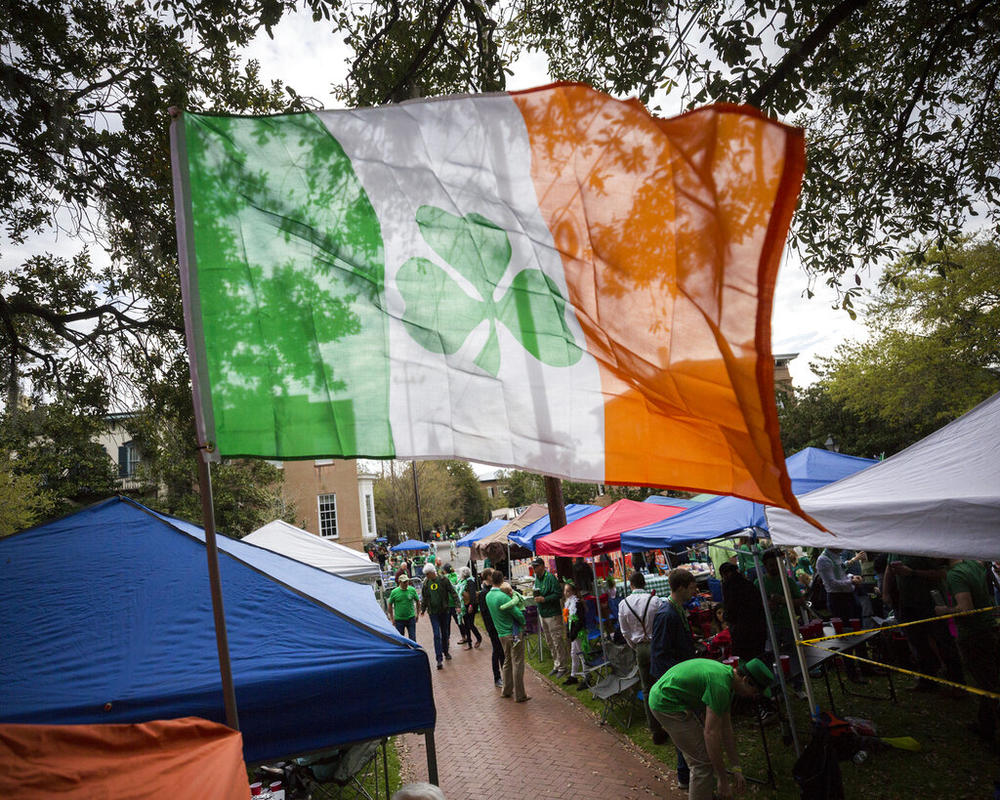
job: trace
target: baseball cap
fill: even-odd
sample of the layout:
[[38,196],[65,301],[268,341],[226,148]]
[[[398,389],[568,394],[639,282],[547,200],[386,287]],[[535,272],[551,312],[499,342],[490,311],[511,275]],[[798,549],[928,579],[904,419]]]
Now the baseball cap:
[[742,668],[743,673],[765,696],[770,698],[772,695],[771,687],[775,681],[775,677],[773,673],[759,658],[755,658],[746,663]]
[[544,566],[545,564],[544,560],[540,557],[535,557],[531,562],[533,566]]
[[398,582],[402,583],[403,582],[408,582],[410,579],[408,575],[404,573],[404,574],[400,575],[398,579]]

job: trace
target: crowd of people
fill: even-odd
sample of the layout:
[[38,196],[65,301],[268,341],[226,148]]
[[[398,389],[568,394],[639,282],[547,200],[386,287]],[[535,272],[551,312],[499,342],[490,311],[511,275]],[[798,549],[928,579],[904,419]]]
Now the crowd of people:
[[[941,675],[961,685],[967,672],[973,685],[996,693],[1000,687],[1000,659],[993,613],[956,617],[956,638],[941,617],[993,606],[998,586],[993,566],[969,560],[845,552],[832,548],[803,552],[773,548],[762,551],[759,572],[747,542],[711,552],[723,596],[707,630],[693,628],[687,606],[700,591],[694,573],[682,567],[668,571],[669,594],[648,591],[646,576],[638,569],[629,576],[629,590],[617,605],[616,634],[633,650],[643,691],[645,720],[654,743],[676,748],[678,781],[693,800],[732,796],[744,787],[732,724],[732,708],[739,697],[751,699],[745,706],[767,723],[777,710],[770,697],[780,654],[795,651],[795,625],[818,615],[866,625],[894,614],[897,621],[926,621],[904,628],[914,669],[929,678],[918,678],[912,691],[951,691],[930,678]],[[390,613],[399,632],[413,638],[416,615],[429,615],[434,635],[434,651],[438,670],[449,660],[450,623],[456,622],[466,648],[479,647],[484,639],[475,622],[478,613],[492,650],[492,677],[502,696],[528,701],[524,685],[526,602],[500,569],[486,568],[475,576],[466,566],[457,571],[427,563],[420,597],[408,584],[405,574],[389,598]],[[559,579],[539,557],[532,561],[534,580],[531,599],[537,611],[538,629],[552,656],[551,676],[582,691],[587,685],[588,602],[573,578]],[[970,730],[983,739],[995,743],[999,710],[996,701],[982,696]],[[772,653],[764,605],[769,606],[779,653]],[[868,670],[846,661],[849,679],[864,682]],[[706,656],[719,655],[718,643],[739,662],[727,664]]]

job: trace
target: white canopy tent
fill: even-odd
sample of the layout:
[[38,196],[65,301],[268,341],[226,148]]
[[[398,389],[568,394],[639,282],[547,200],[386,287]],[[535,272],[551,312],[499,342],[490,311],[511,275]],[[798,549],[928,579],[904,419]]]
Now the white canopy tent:
[[345,546],[320,537],[280,520],[275,520],[247,535],[242,541],[253,544],[342,577],[360,583],[371,583],[381,577],[378,564],[371,562],[366,555]]
[[965,557],[990,560],[1000,556],[1000,392],[956,420],[899,453],[860,472],[799,497],[802,508],[830,531],[825,533],[784,510],[770,508],[766,511],[772,540],[775,544],[817,546],[949,557]]

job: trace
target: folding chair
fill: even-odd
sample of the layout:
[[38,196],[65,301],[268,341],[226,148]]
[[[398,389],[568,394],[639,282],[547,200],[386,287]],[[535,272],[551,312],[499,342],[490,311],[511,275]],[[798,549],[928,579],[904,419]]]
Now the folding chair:
[[621,723],[626,730],[630,726],[633,714],[635,689],[640,683],[639,672],[633,651],[628,647],[609,644],[607,652],[609,672],[590,688],[592,696],[602,704],[601,725],[606,724],[608,718],[612,717]]
[[542,660],[543,656],[543,647],[544,645],[537,606],[526,606],[523,611],[525,619],[524,635],[527,649],[532,656],[537,656],[538,660]]

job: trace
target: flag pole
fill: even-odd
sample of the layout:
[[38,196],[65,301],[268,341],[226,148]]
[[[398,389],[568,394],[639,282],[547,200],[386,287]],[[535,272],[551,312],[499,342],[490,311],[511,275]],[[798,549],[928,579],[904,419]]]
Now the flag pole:
[[190,232],[191,218],[189,211],[186,145],[181,109],[172,106],[167,110],[171,118],[170,131],[170,143],[175,216],[182,295],[185,301],[184,315],[192,385],[192,398],[199,441],[197,460],[207,559],[219,664],[227,726],[239,731],[239,725],[228,643],[219,569],[211,478],[208,462],[212,448],[205,435],[204,407],[200,401],[197,360],[190,306],[192,301],[190,249],[193,245]]
[[223,687],[223,694],[227,726],[235,730],[239,730],[238,715],[231,666],[219,569],[210,469],[205,448],[201,448],[198,458],[199,478],[205,540],[219,663]]

